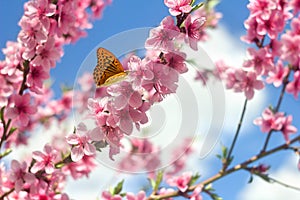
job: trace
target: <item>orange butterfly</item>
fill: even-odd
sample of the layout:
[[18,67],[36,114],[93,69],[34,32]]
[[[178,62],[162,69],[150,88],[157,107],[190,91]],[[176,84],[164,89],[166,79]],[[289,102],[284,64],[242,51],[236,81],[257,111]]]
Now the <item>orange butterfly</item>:
[[97,87],[106,86],[108,86],[125,79],[124,78],[128,75],[128,72],[124,71],[124,69],[122,65],[118,59],[109,51],[106,49],[102,48],[98,48],[97,53],[97,57],[98,61],[93,73],[93,78]]

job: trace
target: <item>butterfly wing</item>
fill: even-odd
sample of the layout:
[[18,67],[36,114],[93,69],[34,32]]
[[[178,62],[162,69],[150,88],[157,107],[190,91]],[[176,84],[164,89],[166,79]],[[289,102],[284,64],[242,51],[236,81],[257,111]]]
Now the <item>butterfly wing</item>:
[[121,72],[119,73],[109,77],[101,86],[109,86],[115,83],[119,82],[123,80],[127,77],[128,73],[126,72]]
[[105,83],[108,78],[125,71],[124,70],[123,67],[119,60],[109,51],[103,48],[98,48],[97,52],[97,56],[98,62],[97,60],[97,65],[94,70],[93,75],[94,80],[97,86],[98,87],[99,87]]

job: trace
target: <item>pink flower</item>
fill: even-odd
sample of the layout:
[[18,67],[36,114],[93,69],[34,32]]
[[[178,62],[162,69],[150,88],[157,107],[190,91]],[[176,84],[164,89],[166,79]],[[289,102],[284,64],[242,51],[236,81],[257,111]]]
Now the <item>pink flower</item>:
[[76,14],[75,16],[73,12],[70,12],[70,10],[76,10],[76,3],[72,1],[67,1],[69,2],[58,2],[58,8],[57,10],[58,14],[57,25],[58,35],[61,36],[64,34],[68,34],[73,27],[76,22]]
[[149,91],[149,97],[148,97],[151,103],[158,102],[162,101],[164,96],[171,93],[175,93],[175,92],[177,88],[177,84],[179,76],[178,72],[175,70],[159,63],[156,63],[152,61],[149,61],[146,65],[147,68],[152,71],[153,75],[153,78],[149,80],[144,80],[142,84],[142,87]]
[[12,119],[16,119],[20,124],[22,126],[27,126],[29,122],[30,116],[31,115],[35,114],[37,112],[37,108],[35,106],[31,105],[30,104],[30,94],[27,93],[22,96],[17,94],[12,95],[11,100],[11,106],[7,108],[7,117]]
[[[292,19],[291,24],[291,31],[289,31],[287,32],[293,35],[300,35],[300,21],[299,17],[296,17]],[[300,1],[299,3],[299,8],[300,6]]]
[[130,152],[123,158],[119,165],[119,168],[125,170],[132,172],[147,169],[145,170],[151,171],[156,170],[160,163],[158,152],[158,147],[154,146],[149,140],[145,139],[132,139],[131,142],[132,147],[131,148]]
[[269,46],[265,47],[270,49],[272,49],[268,51],[271,52],[272,56],[275,57],[280,57],[282,53],[282,43],[281,39],[280,41],[276,39],[272,39],[274,40],[271,40]]
[[203,82],[202,83],[203,85],[207,85],[206,84],[209,78],[208,75],[209,75],[209,71],[206,70],[202,71],[197,70],[196,75],[194,79],[197,81]]
[[18,37],[19,41],[21,41],[23,45],[27,48],[31,50],[35,48],[38,43],[41,43],[46,42],[47,38],[48,40],[48,30],[43,25],[38,18],[33,18],[29,20],[28,18],[24,17],[20,20],[19,25],[20,25],[22,29],[19,34]]
[[146,195],[144,191],[140,191],[136,196],[132,193],[128,192],[127,194],[126,192],[126,196],[127,200],[146,200]]
[[78,83],[83,91],[90,91],[92,89],[94,81],[93,82],[93,78],[92,74],[88,73],[84,73],[78,80]]
[[181,52],[169,52],[164,55],[167,62],[167,65],[172,68],[176,70],[177,72],[181,74],[187,72],[188,70],[188,69],[185,62],[186,58],[186,54]]
[[114,96],[114,101],[113,99],[114,107],[118,110],[120,110],[124,108],[128,105],[134,108],[137,108],[141,106],[142,104],[142,98],[140,93],[132,88],[132,87],[131,83],[124,81],[119,84],[111,86],[107,89],[107,92],[113,96]]
[[69,198],[67,194],[63,193],[61,194],[56,194],[53,196],[53,200],[69,200]]
[[250,2],[247,7],[251,11],[252,15],[262,19],[263,20],[267,20],[270,18],[272,11],[276,9],[277,8],[276,1],[260,0],[250,0]]
[[[33,66],[41,66],[46,70],[47,70],[51,67],[53,67],[55,66],[55,62],[58,61],[61,55],[60,54],[60,48],[56,46],[55,45],[55,39],[52,37],[45,42],[45,43],[37,45],[35,52],[36,56],[34,58],[31,63],[32,63]],[[25,58],[28,59],[32,59],[30,58]]]
[[103,191],[101,195],[101,200],[122,200],[122,197],[119,195],[111,195],[111,193],[107,191]]
[[282,3],[271,1],[262,0],[258,1],[252,1],[261,3],[259,8],[255,8],[251,9],[250,7],[251,12],[251,16],[256,18],[256,20],[258,23],[257,30],[258,34],[263,35],[268,34],[268,35],[271,39],[275,39],[278,34],[282,31],[283,31],[285,24],[286,21],[292,17],[292,15],[289,11],[289,9],[287,3]]
[[191,145],[193,141],[193,138],[186,137],[188,138],[184,138],[184,139],[178,147],[174,149],[173,153],[172,151],[171,160],[173,160],[174,161],[167,171],[165,172],[165,176],[168,177],[173,176],[181,171],[186,167],[188,158],[189,158],[191,154],[194,150]]
[[192,173],[190,172],[186,172],[184,173],[180,176],[176,177],[172,177],[167,180],[167,183],[171,186],[175,186],[182,192],[188,191],[187,190],[189,186],[189,182],[190,182],[192,177]]
[[44,146],[44,153],[39,151],[34,151],[32,157],[36,162],[34,164],[31,169],[31,172],[34,173],[39,172],[37,171],[41,170],[45,169],[45,171],[47,174],[51,174],[54,172],[55,168],[55,162],[58,155],[58,152],[49,145],[48,144]]
[[44,68],[40,66],[30,66],[30,70],[27,81],[29,87],[31,91],[36,92],[34,93],[41,94],[42,92],[43,84],[44,80],[48,79],[50,76],[49,71]]
[[198,9],[194,11],[193,12],[193,18],[196,19],[205,19],[205,22],[201,28],[200,37],[201,38],[198,40],[205,41],[209,38],[208,37],[206,30],[208,28],[216,28],[217,25],[219,21],[222,17],[222,15],[220,12],[216,12],[215,9],[207,9],[206,6],[203,6]]
[[288,67],[283,66],[283,64],[281,60],[279,60],[277,64],[277,65],[273,71],[270,71],[266,80],[266,82],[270,84],[271,82],[276,87],[278,87],[283,84],[282,83],[284,79],[287,75],[289,70]]
[[[154,76],[152,71],[144,66],[144,64],[140,58],[136,56],[131,56],[128,63],[128,67],[132,72],[128,75],[132,77],[131,79],[133,83],[133,87],[140,87],[141,85],[142,80],[151,80],[153,77]],[[147,53],[149,52],[148,50]]]
[[191,0],[164,0],[165,5],[168,7],[169,7],[169,11],[171,15],[176,16],[181,14],[182,13],[188,13],[190,12],[192,8],[190,4],[191,4]]
[[290,82],[288,84],[286,88],[286,90],[288,93],[292,93],[296,99],[297,97],[298,99],[298,94],[300,91],[300,72],[299,70],[295,72],[294,75],[294,79]]
[[263,111],[262,116],[254,120],[254,124],[260,126],[261,126],[261,131],[264,132],[268,132],[272,130],[278,130],[282,129],[282,124],[284,120],[284,113],[280,112],[278,112],[275,114],[274,115],[273,111],[268,108],[267,108]]
[[64,166],[62,170],[64,173],[65,174],[69,174],[73,177],[71,178],[78,179],[84,177],[82,176],[88,177],[91,172],[95,169],[96,165],[95,161],[95,157],[91,156],[82,156],[84,157],[80,160],[76,162],[69,163],[69,164]]
[[293,13],[295,14],[299,12],[300,10],[300,0],[293,0],[289,1],[289,2],[293,9]]
[[[91,10],[93,14],[93,17],[96,18],[100,18],[102,15],[103,10],[105,5],[105,2],[101,0],[97,0],[96,2],[95,0],[91,6]],[[111,2],[106,2],[106,3],[110,3]]]
[[202,200],[202,196],[200,194],[202,190],[202,188],[203,187],[199,186],[195,188],[193,192],[189,198],[191,200]]
[[187,42],[193,50],[198,50],[197,43],[197,42],[201,40],[201,29],[202,29],[205,22],[205,18],[204,17],[195,19],[193,20],[191,16],[192,15],[188,15],[188,16],[184,22],[186,33],[186,40]]
[[247,35],[242,36],[241,39],[241,40],[246,42],[249,43],[255,43],[260,41],[263,37],[263,35],[259,35],[257,31],[258,24],[255,18],[254,18],[250,16],[246,21],[245,19],[244,26],[247,30]]
[[49,17],[54,15],[56,10],[56,5],[48,2],[47,0],[36,0],[38,1],[33,1],[27,2],[24,6],[24,11],[25,9],[24,15],[30,19],[32,19],[36,17],[41,21],[44,27],[49,27]]
[[283,123],[282,124],[282,128],[281,130],[283,134],[284,138],[287,143],[289,143],[289,135],[297,132],[297,128],[291,125],[293,118],[290,114],[289,116],[284,117]]
[[82,123],[80,123],[77,128],[77,131],[81,132],[85,135],[80,136],[79,134],[73,134],[67,137],[67,142],[71,145],[73,145],[71,152],[71,157],[74,162],[76,162],[83,158],[84,155],[90,156],[95,154],[96,152],[96,148],[90,142],[90,140],[87,134],[87,130],[86,126]]
[[291,13],[289,11],[288,4],[284,2],[279,1],[257,0],[251,0],[248,5],[249,11],[250,9],[250,14],[249,18],[245,22],[245,26],[247,30],[247,35],[243,39],[248,42],[257,42],[262,39],[263,36],[268,35],[272,39],[276,39],[279,33],[283,31],[286,21],[292,17]]
[[[6,48],[2,49],[3,54],[6,56],[4,61],[0,61],[0,74],[5,75],[11,76],[15,75],[17,71],[16,71],[18,66],[23,63],[22,54],[23,53],[25,49],[20,43],[8,41],[6,44]],[[12,81],[15,82],[17,81]]]
[[248,100],[252,99],[254,95],[254,89],[259,90],[261,90],[264,86],[263,82],[262,81],[257,79],[258,77],[256,73],[252,71],[247,72],[241,69],[228,69],[226,72],[227,76],[226,81],[226,87],[229,89],[233,88],[235,92],[244,92],[245,95]]
[[9,178],[10,178],[10,181],[14,183],[16,193],[21,191],[24,184],[30,185],[31,184],[35,181],[35,176],[32,174],[27,172],[27,166],[26,162],[19,163],[17,160],[12,160],[11,165],[11,170]]
[[1,75],[0,76],[0,107],[6,106],[8,104],[8,100],[11,95],[13,94],[14,90],[13,86],[12,86],[8,84],[7,83],[5,78]]
[[300,65],[300,48],[298,44],[299,44],[300,40],[300,35],[292,35],[287,33],[287,34],[282,35],[281,40],[282,38],[282,59],[286,60],[287,61],[292,65],[296,67],[299,67]]
[[255,166],[251,168],[251,172],[253,173],[266,174],[267,174],[267,173],[270,168],[270,166],[264,164],[260,164],[257,166]]
[[168,52],[174,50],[174,38],[175,38],[180,34],[179,30],[174,24],[174,20],[172,17],[168,16],[163,19],[160,26],[156,28],[151,29],[149,38],[146,40],[145,45],[146,48],[151,50],[162,50],[160,51]]
[[89,98],[88,101],[88,108],[90,112],[90,117],[95,118],[96,121],[98,126],[101,126],[106,125],[107,117],[108,119],[109,114],[107,111],[107,107],[106,105],[108,102],[107,98],[103,98],[99,101],[96,100],[92,98]]
[[247,68],[251,68],[259,75],[263,74],[264,75],[265,75],[271,70],[274,68],[273,59],[272,54],[268,52],[266,48],[261,48],[257,50],[256,50],[253,48],[249,48],[248,50],[249,58],[248,60],[244,62],[243,66]]
[[[162,187],[159,191],[160,196],[161,195],[168,194],[173,192],[175,191],[171,188],[166,188]],[[168,198],[165,200],[173,200],[173,198]]]
[[221,80],[224,79],[225,81],[226,77],[226,70],[227,70],[231,67],[227,65],[224,61],[225,60],[219,60],[215,62],[215,64],[216,68],[212,71],[214,72],[212,72],[215,77]]

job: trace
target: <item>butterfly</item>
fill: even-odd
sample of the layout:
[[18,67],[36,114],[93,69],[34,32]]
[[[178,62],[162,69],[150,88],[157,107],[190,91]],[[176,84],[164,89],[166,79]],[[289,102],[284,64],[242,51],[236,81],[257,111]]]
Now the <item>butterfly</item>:
[[93,74],[93,78],[95,83],[97,87],[108,86],[118,82],[124,80],[128,74],[128,71],[125,71],[122,65],[118,59],[111,52],[104,48],[98,48],[97,51],[97,64],[94,70]]

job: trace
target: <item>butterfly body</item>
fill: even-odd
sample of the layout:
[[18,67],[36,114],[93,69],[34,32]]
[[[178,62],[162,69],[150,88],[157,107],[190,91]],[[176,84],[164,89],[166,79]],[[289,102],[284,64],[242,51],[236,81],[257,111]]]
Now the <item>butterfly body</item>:
[[124,80],[128,74],[124,69],[121,63],[120,62],[111,52],[104,48],[98,48],[97,53],[97,64],[94,70],[93,75],[94,80],[97,87],[106,86],[112,85],[113,84],[122,80]]

